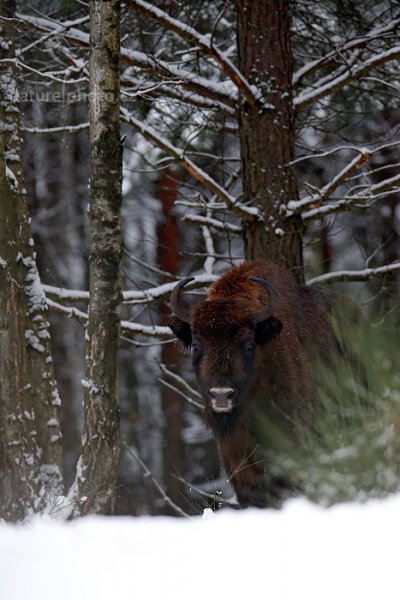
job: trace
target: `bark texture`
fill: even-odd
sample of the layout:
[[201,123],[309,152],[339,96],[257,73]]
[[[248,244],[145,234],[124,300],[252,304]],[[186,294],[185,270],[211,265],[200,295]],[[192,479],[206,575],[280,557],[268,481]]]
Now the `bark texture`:
[[101,1],[91,0],[90,5],[90,100],[89,104],[90,124],[90,182],[89,205],[90,247],[90,299],[87,341],[86,376],[84,380],[84,426],[82,454],[78,464],[77,480],[79,493],[80,514],[97,513],[112,514],[114,506],[120,446],[119,419],[118,362],[121,292],[120,276],[122,247],[121,227],[122,177],[122,150],[120,138],[119,99],[120,11],[120,0]]
[[[63,494],[61,439],[59,419],[60,401],[54,377],[46,303],[36,266],[33,244],[30,233],[29,220],[22,171],[22,149],[19,127],[18,93],[14,65],[11,61],[2,63],[0,81],[0,112],[1,134],[0,163],[0,366],[0,515],[7,520],[22,520],[34,512],[55,509],[57,496]],[[5,2],[0,6],[0,45],[1,59],[13,59],[15,54],[12,22],[15,6],[14,2]]]
[[245,250],[247,259],[267,258],[294,271],[299,281],[303,279],[302,268],[302,222],[297,216],[289,219],[285,216],[285,207],[288,201],[297,198],[296,180],[289,165],[294,155],[294,117],[291,92],[292,68],[292,56],[290,38],[290,17],[288,0],[238,0],[236,4],[237,12],[237,37],[240,71],[248,82],[257,86],[261,93],[253,105],[242,98],[239,113],[239,128],[240,136],[244,202],[260,208],[265,217],[253,223],[245,223]]

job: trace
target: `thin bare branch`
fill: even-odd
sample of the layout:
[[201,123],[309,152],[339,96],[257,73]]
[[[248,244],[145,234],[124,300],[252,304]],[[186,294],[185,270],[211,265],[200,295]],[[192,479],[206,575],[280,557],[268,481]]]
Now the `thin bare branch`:
[[184,517],[190,517],[190,515],[177,505],[173,501],[166,492],[164,488],[161,484],[153,475],[136,451],[123,440],[122,439],[122,443],[126,450],[135,460],[139,465],[143,472],[145,476],[150,479],[153,484],[160,494],[162,498],[174,511],[178,515]]
[[[204,411],[204,406],[201,402],[203,397],[194,389],[179,375],[170,370],[167,366],[162,363],[158,363],[159,367],[162,372],[169,380],[175,384],[173,387],[175,391],[184,396],[187,401],[191,404]],[[165,384],[169,383],[164,380],[159,379]]]
[[240,506],[237,501],[233,501],[222,497],[221,493],[218,492],[214,493],[207,492],[189,482],[182,477],[178,475],[174,475],[178,480],[189,488],[189,491],[193,491],[203,497],[214,501],[218,505],[223,505],[236,509]]
[[121,112],[123,119],[144,137],[172,157],[185,168],[188,173],[224,202],[227,208],[247,222],[252,222],[257,219],[259,213],[258,208],[248,207],[236,202],[236,199],[227,192],[224,188],[186,156],[184,151],[174,146],[167,140],[159,135],[152,127],[133,117],[126,109],[122,108]]

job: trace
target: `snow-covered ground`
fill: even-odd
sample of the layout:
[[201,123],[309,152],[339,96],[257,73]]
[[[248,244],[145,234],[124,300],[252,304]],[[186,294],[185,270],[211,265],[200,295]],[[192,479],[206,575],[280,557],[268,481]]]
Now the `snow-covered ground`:
[[164,518],[90,517],[67,523],[54,522],[49,517],[36,519],[32,524],[23,526],[0,525],[0,600],[123,600],[127,599],[150,600],[220,600],[268,598],[274,600],[400,600],[400,495],[383,501],[370,501],[365,504],[346,504],[327,509],[317,507],[303,500],[292,500],[280,511],[255,510],[239,511],[224,510],[217,514],[207,512],[203,518],[183,519]]

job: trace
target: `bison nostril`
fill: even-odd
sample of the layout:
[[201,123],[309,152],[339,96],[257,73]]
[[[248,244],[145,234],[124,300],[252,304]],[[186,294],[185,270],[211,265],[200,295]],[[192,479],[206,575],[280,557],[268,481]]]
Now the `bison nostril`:
[[211,402],[212,408],[215,412],[229,412],[234,408],[233,403],[236,394],[234,389],[229,387],[214,387],[209,389],[209,394],[211,398]]

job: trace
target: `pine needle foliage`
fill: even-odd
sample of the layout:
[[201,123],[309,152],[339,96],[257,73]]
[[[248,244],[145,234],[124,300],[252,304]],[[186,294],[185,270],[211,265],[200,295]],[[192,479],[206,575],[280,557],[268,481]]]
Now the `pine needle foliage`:
[[335,368],[318,365],[316,372],[317,402],[312,427],[297,423],[295,439],[289,443],[281,436],[281,445],[273,444],[274,450],[266,449],[264,457],[267,464],[271,465],[266,479],[290,482],[291,491],[298,495],[303,495],[312,501],[327,506],[346,501],[363,501],[386,496],[400,489],[400,368],[399,335],[395,324],[386,323],[382,326],[369,326],[361,319],[355,319],[352,310],[344,327],[343,316],[338,337],[341,350],[338,362]]

